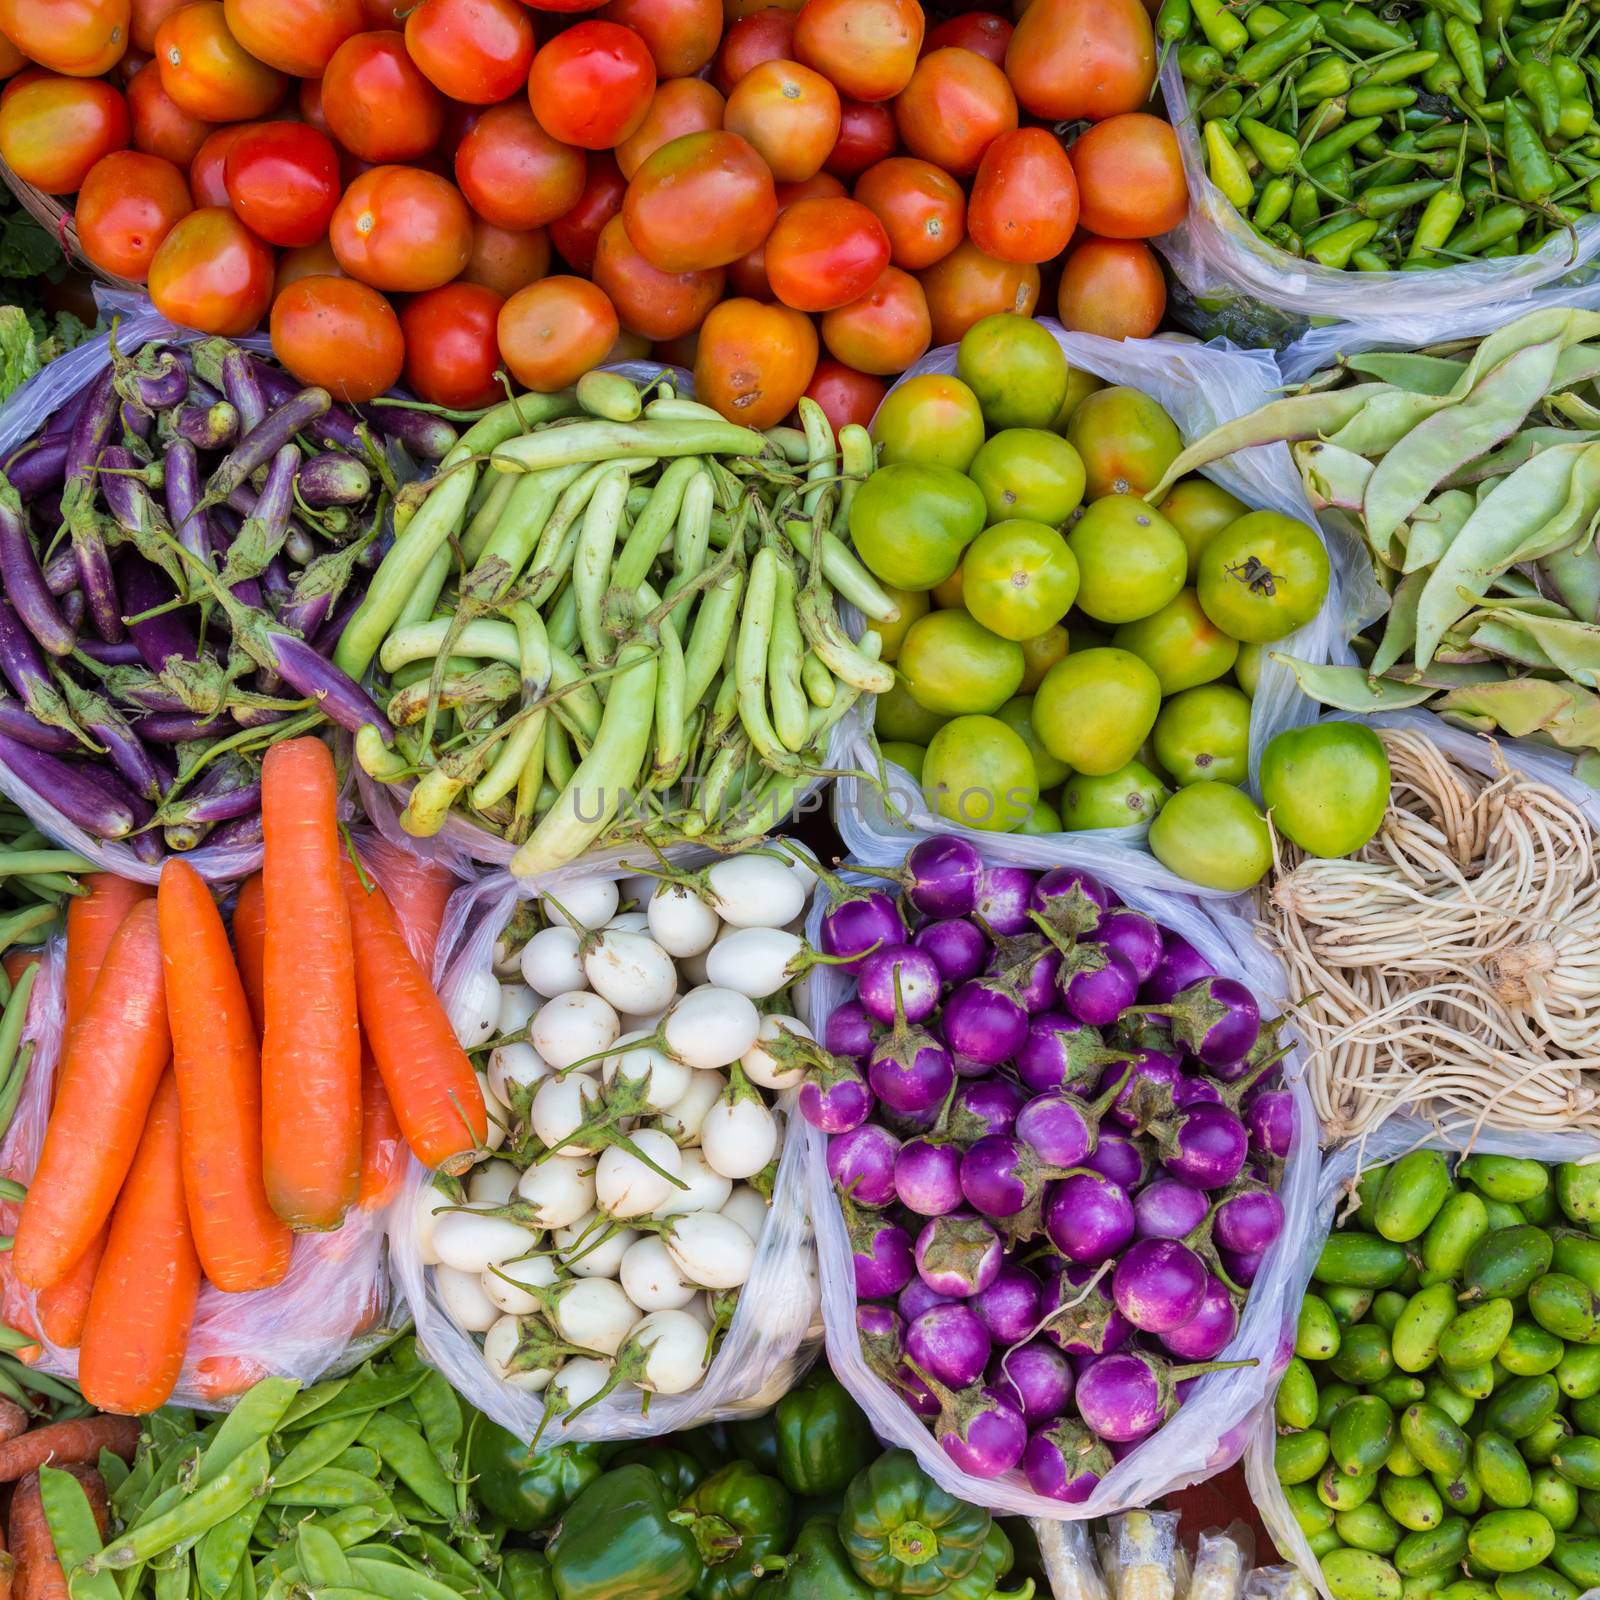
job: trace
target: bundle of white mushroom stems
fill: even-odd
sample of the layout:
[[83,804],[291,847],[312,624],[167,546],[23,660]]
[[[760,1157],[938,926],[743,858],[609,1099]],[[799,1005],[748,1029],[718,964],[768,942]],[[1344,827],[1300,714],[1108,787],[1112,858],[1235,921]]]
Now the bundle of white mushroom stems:
[[1398,1111],[1435,1119],[1448,1112],[1533,1131],[1600,1128],[1600,876],[1596,835],[1579,807],[1553,788],[1517,774],[1496,751],[1495,772],[1485,775],[1461,767],[1428,737],[1411,730],[1380,730],[1392,769],[1391,803],[1377,836],[1354,857],[1313,859],[1287,849],[1258,906],[1261,931],[1288,968],[1293,993],[1305,997],[1295,1014],[1309,1048],[1308,1084],[1328,1141],[1363,1136]]

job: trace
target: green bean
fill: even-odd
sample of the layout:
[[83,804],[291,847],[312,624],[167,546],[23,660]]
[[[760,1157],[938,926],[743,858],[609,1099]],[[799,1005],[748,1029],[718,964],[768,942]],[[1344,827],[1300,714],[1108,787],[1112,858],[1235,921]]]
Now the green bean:
[[669,463],[653,488],[649,501],[635,523],[616,560],[612,581],[617,589],[630,594],[646,578],[662,547],[678,520],[688,485],[705,474],[701,464],[694,456],[683,456]]
[[644,409],[644,417],[658,421],[696,421],[719,422],[724,420],[715,408],[691,399],[676,396],[671,398],[661,398],[647,404]]
[[[876,451],[869,431],[859,424],[851,423],[840,429],[838,437],[840,452],[840,481],[838,499],[832,523],[833,533],[838,534],[848,528],[851,505],[861,485],[872,472],[876,464]],[[825,567],[827,547],[825,542]]]
[[730,563],[725,573],[707,592],[701,601],[693,630],[685,650],[685,704],[692,707],[701,701],[722,666],[728,643],[732,636],[745,583],[745,573],[738,565]]
[[485,547],[503,518],[519,484],[518,480],[495,474],[485,474],[480,478],[478,488],[468,509],[466,525],[460,539],[464,559],[470,564],[478,561]]
[[611,467],[602,474],[586,508],[573,562],[573,588],[576,602],[579,634],[586,657],[593,668],[606,665],[611,655],[602,623],[602,610],[629,480],[625,469]]
[[146,1562],[167,1550],[191,1545],[218,1523],[246,1506],[265,1487],[270,1472],[266,1441],[262,1439],[239,1454],[215,1479],[160,1515],[139,1517],[116,1541],[85,1565],[85,1571],[107,1569],[118,1570]]
[[43,930],[51,927],[58,918],[58,908],[52,904],[42,903],[23,908],[0,920],[0,951],[13,944],[22,941],[31,934],[47,937]]
[[739,716],[751,744],[764,759],[782,768],[792,761],[771,723],[767,706],[767,666],[778,584],[778,562],[775,550],[764,546],[753,558],[739,626],[735,667]]
[[93,862],[75,852],[56,849],[32,849],[0,852],[0,877],[85,872],[95,871]]
[[676,421],[647,418],[637,422],[624,424],[596,420],[531,434],[501,444],[491,454],[491,465],[501,471],[529,471],[581,462],[588,463],[639,455],[666,457],[715,454],[758,457],[767,443],[763,434],[722,421]]
[[684,579],[691,579],[702,570],[707,559],[714,505],[714,488],[712,478],[702,465],[697,463],[697,470],[685,486],[673,540],[673,564],[675,572]]
[[440,1463],[420,1433],[388,1412],[377,1412],[368,1422],[362,1433],[362,1439],[378,1450],[386,1466],[429,1507],[447,1518],[454,1516],[456,1509],[455,1492]]
[[802,499],[802,510],[807,519],[812,518],[822,495],[837,473],[837,449],[832,427],[821,407],[808,396],[802,396],[797,407],[808,450],[807,488]]
[[[436,659],[451,635],[451,618],[434,618],[396,631],[384,642],[379,659],[383,670],[391,673],[413,661]],[[484,618],[471,620],[455,634],[454,649],[463,656],[504,662],[517,666],[520,656],[515,630],[510,623]]]
[[577,404],[588,414],[619,422],[629,422],[639,417],[642,407],[638,387],[623,375],[593,369],[579,379],[576,389]]
[[[543,747],[545,711],[539,711],[527,716],[500,746],[492,764],[473,791],[472,804],[481,811],[503,798],[518,782],[532,752]],[[543,619],[531,604],[517,601],[506,610],[516,630],[519,644],[522,705],[524,709],[545,694],[551,679],[551,661],[548,637]]]
[[813,707],[826,708],[832,705],[837,689],[836,679],[814,651],[806,650],[803,656],[801,666],[801,677],[808,701]]
[[796,753],[805,747],[808,705],[801,678],[801,659],[805,652],[796,610],[798,587],[792,567],[780,556],[777,560],[771,632],[767,651],[767,676],[772,705],[774,729],[785,748]]
[[[832,532],[825,532],[821,542],[821,562],[823,575],[836,592],[872,620],[882,622],[898,621],[900,614],[899,608],[844,543]],[[810,562],[814,554],[811,525],[794,519],[784,523],[784,532],[789,542]]]
[[661,650],[658,666],[654,720],[655,751],[650,776],[651,786],[665,788],[675,782],[683,769],[687,758],[685,742],[687,708],[685,655],[676,630],[669,620],[663,623],[659,634]]

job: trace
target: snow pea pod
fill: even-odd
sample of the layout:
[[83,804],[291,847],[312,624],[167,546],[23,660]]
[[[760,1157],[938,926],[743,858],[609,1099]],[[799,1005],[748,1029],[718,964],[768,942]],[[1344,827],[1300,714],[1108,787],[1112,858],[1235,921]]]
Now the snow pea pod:
[[116,1571],[146,1563],[164,1551],[195,1542],[217,1524],[238,1512],[259,1495],[268,1478],[270,1465],[266,1440],[260,1440],[237,1456],[217,1477],[159,1516],[139,1518],[110,1545],[82,1566],[86,1576],[104,1569]]

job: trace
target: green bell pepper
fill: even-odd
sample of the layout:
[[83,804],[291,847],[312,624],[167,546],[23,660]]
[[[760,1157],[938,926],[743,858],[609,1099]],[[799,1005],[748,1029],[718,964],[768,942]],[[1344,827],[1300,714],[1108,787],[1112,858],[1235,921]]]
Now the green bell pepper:
[[630,1464],[605,1473],[579,1495],[556,1526],[546,1549],[557,1600],[680,1600],[699,1584],[704,1570],[693,1531],[675,1520],[657,1478],[643,1465]]
[[977,1565],[962,1578],[958,1579],[942,1592],[939,1600],[1033,1600],[1035,1585],[1031,1577],[1016,1591],[997,1592],[1000,1581],[1012,1568],[1014,1557],[1011,1541],[999,1523],[994,1522],[983,1544]]
[[674,1505],[681,1503],[705,1477],[705,1470],[697,1459],[684,1450],[668,1447],[653,1440],[631,1446],[617,1454],[612,1461],[613,1466],[636,1464],[644,1466],[656,1476],[668,1501]]
[[524,1534],[548,1530],[584,1489],[601,1476],[600,1446],[592,1444],[566,1444],[535,1451],[486,1416],[479,1416],[473,1425],[470,1449],[470,1467],[474,1477],[474,1492],[479,1501],[508,1527]]
[[695,1487],[672,1518],[689,1529],[703,1565],[703,1574],[690,1590],[693,1600],[752,1600],[764,1571],[767,1557],[780,1557],[789,1545],[792,1510],[790,1493],[779,1480],[761,1473],[748,1462],[736,1461],[727,1464]]
[[879,1453],[879,1447],[863,1412],[840,1382],[824,1369],[779,1401],[774,1414],[777,1475],[794,1495],[817,1496],[843,1491],[861,1468]]
[[838,1529],[851,1563],[859,1577],[873,1587],[896,1594],[921,1596],[939,1593],[976,1568],[993,1521],[986,1510],[951,1496],[924,1474],[909,1451],[902,1449],[886,1453],[859,1472],[847,1491]]
[[769,1410],[756,1417],[734,1421],[727,1428],[736,1455],[769,1476],[779,1476],[775,1414]]
[[851,1566],[833,1519],[816,1517],[806,1523],[798,1537],[781,1575],[762,1587],[763,1600],[876,1600],[876,1592],[860,1580]]
[[509,1600],[555,1600],[555,1592],[547,1559],[542,1553],[530,1550],[518,1549],[505,1552],[502,1557],[499,1587]]

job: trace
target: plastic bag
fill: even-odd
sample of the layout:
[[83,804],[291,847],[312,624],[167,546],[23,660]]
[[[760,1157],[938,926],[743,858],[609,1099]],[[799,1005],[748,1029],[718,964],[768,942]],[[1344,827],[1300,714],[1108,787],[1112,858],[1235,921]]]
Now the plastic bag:
[[1085,1523],[1039,1518],[1031,1522],[1054,1600],[1109,1600],[1104,1579],[1096,1563],[1088,1527]]
[[[794,1111],[792,1091],[777,1101],[788,1122],[773,1197],[749,1279],[742,1288],[733,1320],[701,1384],[684,1394],[651,1396],[645,1412],[640,1391],[621,1389],[546,1435],[543,1443],[654,1437],[715,1420],[760,1414],[790,1387],[815,1359],[815,1345],[805,1343],[819,1300],[801,1137],[803,1119]],[[420,1349],[467,1400],[525,1441],[530,1441],[545,1415],[540,1398],[490,1375],[477,1342],[448,1315],[415,1246],[414,1217],[430,1173],[412,1159],[403,1186],[389,1210],[390,1265],[398,1290],[410,1308]],[[536,892],[534,885],[497,874],[456,891],[441,932],[435,979],[447,1011],[453,1015],[462,992],[492,970],[494,944],[519,900]],[[589,866],[582,877],[620,877],[622,872]],[[540,891],[562,881],[549,874],[538,883]]]
[[1198,1535],[1186,1600],[1238,1600],[1250,1569],[1254,1537],[1242,1523],[1234,1522],[1226,1530],[1206,1529]]
[[[1219,1359],[1255,1359],[1258,1365],[1210,1373],[1199,1378],[1176,1413],[1156,1434],[1129,1451],[1082,1504],[1067,1504],[1032,1492],[1019,1469],[995,1480],[973,1477],[960,1470],[900,1396],[863,1361],[857,1337],[855,1281],[847,1235],[826,1166],[827,1136],[801,1119],[809,1183],[809,1204],[816,1230],[829,1361],[887,1445],[910,1448],[922,1466],[946,1491],[1002,1514],[1074,1521],[1147,1505],[1221,1470],[1238,1459],[1250,1437],[1252,1411],[1271,1393],[1292,1349],[1303,1285],[1290,1282],[1311,1222],[1319,1165],[1316,1121],[1302,1080],[1303,1062],[1298,1045],[1284,1061],[1284,1075],[1295,1102],[1295,1133],[1279,1193],[1285,1214],[1284,1228],[1258,1271],[1234,1339]],[[1087,863],[1122,900],[1188,940],[1224,973],[1244,980],[1267,1009],[1286,1006],[1284,972],[1254,939],[1247,919],[1222,903],[1156,892],[1102,852],[1101,860]],[[820,1038],[827,1018],[846,996],[852,979],[838,967],[821,966],[810,974],[808,1022]],[[1017,849],[1036,841],[989,835],[979,846],[989,864],[1036,865],[1031,852]],[[913,838],[882,846],[864,865],[899,866]],[[819,888],[808,924],[808,940],[817,946],[827,895]]]
[[1162,87],[1182,153],[1190,202],[1185,222],[1155,241],[1183,285],[1172,304],[1181,321],[1203,335],[1221,334],[1250,346],[1293,347],[1297,360],[1285,373],[1296,382],[1351,338],[1416,346],[1461,336],[1463,328],[1486,316],[1491,327],[1528,309],[1534,291],[1554,285],[1575,286],[1590,281],[1600,249],[1600,219],[1589,217],[1576,224],[1576,246],[1571,235],[1555,237],[1530,254],[1412,272],[1371,273],[1330,269],[1295,256],[1263,240],[1209,179],[1175,53],[1170,53],[1162,74]]
[[[1463,1117],[1436,1124],[1400,1116],[1325,1157],[1311,1226],[1300,1233],[1292,1262],[1285,1262],[1286,1287],[1291,1293],[1291,1303],[1298,1309],[1335,1216],[1363,1171],[1389,1162],[1413,1149],[1431,1148],[1464,1153],[1470,1151],[1530,1158],[1542,1163],[1593,1160],[1600,1155],[1600,1141],[1583,1134],[1529,1134],[1499,1130]],[[1278,1481],[1274,1464],[1275,1414],[1268,1402],[1254,1419],[1245,1463],[1246,1481],[1263,1522],[1278,1551],[1294,1563],[1327,1600],[1334,1600]]]
[[1175,1600],[1180,1591],[1182,1551],[1178,1543],[1179,1513],[1167,1511],[1134,1510],[1110,1517],[1095,1535],[1100,1564],[1114,1600]]
[[[1051,319],[1039,319],[1056,338],[1072,366],[1147,392],[1169,412],[1187,442],[1268,402],[1280,386],[1280,375],[1270,352],[1155,340],[1116,341],[1065,331]],[[964,828],[931,813],[909,775],[891,767],[890,796],[906,822],[894,818],[874,785],[852,775],[839,778],[834,791],[833,818],[849,849],[865,859],[888,847],[906,848],[911,830],[959,832],[979,843],[997,836]],[[1020,849],[1019,863],[1041,868],[1064,863],[1111,867],[1142,887],[1204,897],[1221,895],[1178,877],[1149,854],[1143,827],[1009,837]],[[1251,506],[1280,512],[1313,527],[1317,525],[1286,445],[1247,449],[1204,469],[1205,474]],[[1333,569],[1328,598],[1317,618],[1273,648],[1309,661],[1326,662],[1342,647],[1348,622],[1344,592],[1362,596],[1361,608],[1372,609],[1364,590],[1372,583],[1366,558],[1343,540],[1333,540],[1329,548]],[[1316,719],[1318,707],[1300,691],[1291,671],[1265,656],[1252,706],[1250,745],[1252,781],[1262,748],[1278,731]],[[869,735],[871,706],[858,708],[841,725],[850,737],[833,759],[835,767],[876,774],[879,763]],[[956,345],[930,352],[904,376],[955,372]]]
[[1256,1568],[1249,1574],[1244,1587],[1244,1600],[1313,1600],[1316,1591],[1309,1581],[1295,1566],[1285,1564]]

